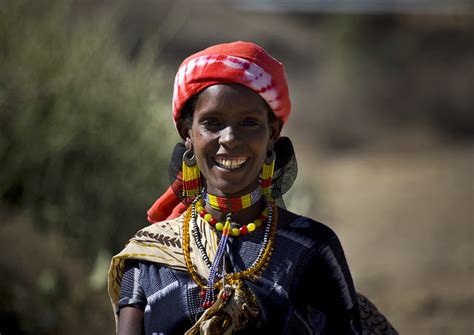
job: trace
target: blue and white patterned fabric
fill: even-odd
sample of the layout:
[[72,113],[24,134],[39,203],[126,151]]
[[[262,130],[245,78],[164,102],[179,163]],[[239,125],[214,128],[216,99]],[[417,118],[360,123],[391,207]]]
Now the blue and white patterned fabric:
[[[341,245],[335,233],[325,225],[305,217],[299,216],[285,227],[278,227],[275,238],[275,248],[267,268],[256,281],[244,281],[256,297],[261,313],[260,320],[240,333],[247,334],[257,333],[290,334],[362,334],[357,296]],[[175,270],[151,262],[138,260],[127,260],[121,286],[119,309],[125,306],[133,306],[144,310],[145,334],[183,334],[194,324],[203,312],[199,295],[200,290],[187,272]],[[240,271],[250,267],[260,249],[264,229],[259,229],[251,234],[231,239],[229,244],[227,264],[235,271]]]

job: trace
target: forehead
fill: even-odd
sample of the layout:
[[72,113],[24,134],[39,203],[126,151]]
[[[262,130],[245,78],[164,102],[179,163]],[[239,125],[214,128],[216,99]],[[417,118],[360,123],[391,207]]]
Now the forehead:
[[268,106],[261,96],[252,90],[240,84],[219,84],[208,87],[200,93],[197,99],[194,112],[197,113],[204,113],[211,112],[228,114],[229,116],[243,113],[267,115],[269,110]]

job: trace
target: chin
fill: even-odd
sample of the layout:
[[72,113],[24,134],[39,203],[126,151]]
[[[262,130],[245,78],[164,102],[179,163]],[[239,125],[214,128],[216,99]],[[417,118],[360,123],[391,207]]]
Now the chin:
[[241,195],[252,192],[258,186],[258,182],[251,182],[245,183],[247,182],[241,180],[235,181],[226,181],[221,179],[219,182],[211,185],[207,182],[207,188],[209,192],[213,194],[222,196],[227,195]]
[[216,191],[220,192],[222,196],[225,195],[237,195],[243,193],[245,193],[245,190],[241,188],[241,185],[235,183],[231,183],[231,184],[226,183],[221,185],[217,185],[214,187],[215,191]]

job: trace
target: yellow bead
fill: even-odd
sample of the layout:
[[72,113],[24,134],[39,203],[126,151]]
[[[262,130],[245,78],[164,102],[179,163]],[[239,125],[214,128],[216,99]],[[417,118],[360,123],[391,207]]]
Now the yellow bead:
[[222,222],[217,222],[215,226],[218,231],[222,231],[224,226]]
[[212,215],[208,213],[209,214],[205,214],[204,219],[204,220],[208,222],[212,219]]
[[231,232],[233,236],[239,236],[240,234],[240,232],[238,228],[232,228]]
[[253,223],[249,223],[247,226],[248,231],[251,232],[255,230],[256,229],[256,225]]
[[196,206],[196,212],[199,213],[203,211],[204,209],[204,207],[202,206],[198,206],[200,205]]
[[258,219],[255,219],[257,220],[253,220],[255,221],[253,222],[257,228],[261,226],[262,225],[262,221]]

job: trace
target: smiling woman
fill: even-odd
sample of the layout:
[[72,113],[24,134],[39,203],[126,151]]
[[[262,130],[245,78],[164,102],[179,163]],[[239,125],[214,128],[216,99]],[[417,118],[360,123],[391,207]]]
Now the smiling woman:
[[268,114],[268,106],[260,96],[250,89],[244,86],[235,84],[218,84],[207,88],[199,95],[195,105],[192,126],[188,127],[186,123],[178,122],[179,131],[182,137],[189,139],[188,143],[194,148],[197,162],[204,179],[207,192],[221,196],[239,196],[249,193],[258,187],[259,182],[258,177],[267,153],[272,151],[274,144],[280,133],[281,125],[274,119],[270,122]]
[[319,222],[287,211],[280,197],[290,188],[296,176],[296,162],[292,145],[288,138],[280,137],[280,132],[290,113],[290,101],[283,66],[260,47],[252,43],[235,42],[211,47],[187,58],[180,67],[175,81],[173,105],[173,117],[183,142],[176,145],[170,165],[172,184],[168,191],[149,209],[148,218],[153,224],[139,231],[129,242],[124,250],[113,258],[109,275],[109,293],[118,318],[118,333],[123,334],[230,334],[234,333],[327,334],[397,333],[367,300],[357,295],[339,240],[333,231]]

